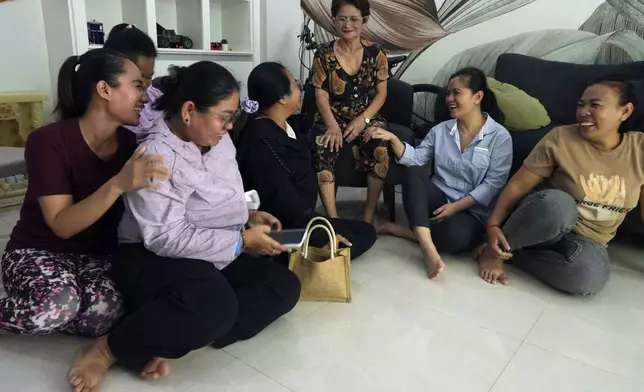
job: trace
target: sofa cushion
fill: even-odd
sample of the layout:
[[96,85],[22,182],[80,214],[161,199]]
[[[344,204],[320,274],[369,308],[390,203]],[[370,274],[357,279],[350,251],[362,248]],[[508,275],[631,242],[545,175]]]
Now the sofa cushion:
[[488,86],[495,96],[499,107],[505,118],[503,124],[508,130],[515,131],[532,130],[541,128],[547,126],[551,121],[546,110],[538,100],[517,87],[507,83],[503,83],[493,78],[488,77]]
[[638,62],[616,65],[586,65],[549,61],[516,54],[503,54],[498,57],[495,74],[497,80],[514,85],[540,101],[546,109],[553,123],[558,124],[571,124],[576,122],[575,114],[577,102],[585,84],[601,76],[610,75],[619,75],[626,78],[639,79],[644,76],[644,62]]

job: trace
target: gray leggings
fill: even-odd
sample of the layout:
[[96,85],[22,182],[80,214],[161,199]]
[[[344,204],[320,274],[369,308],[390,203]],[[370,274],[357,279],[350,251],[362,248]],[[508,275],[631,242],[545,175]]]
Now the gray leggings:
[[545,190],[532,193],[525,197],[503,226],[503,231],[514,253],[511,263],[551,286],[568,293],[580,295],[596,294],[604,288],[610,277],[610,260],[605,246],[585,237],[572,232],[577,220],[577,205],[573,198],[565,192],[557,190]]

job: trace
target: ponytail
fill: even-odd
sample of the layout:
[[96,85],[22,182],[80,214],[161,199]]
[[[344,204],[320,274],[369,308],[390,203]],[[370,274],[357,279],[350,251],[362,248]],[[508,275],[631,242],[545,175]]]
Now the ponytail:
[[463,80],[464,84],[474,93],[483,92],[483,98],[481,102],[481,111],[486,113],[499,123],[503,124],[506,118],[500,109],[495,95],[488,86],[486,74],[481,70],[474,67],[468,67],[458,71],[451,76],[449,80],[459,77]]
[[80,62],[80,56],[70,56],[63,64],[60,69],[58,77],[57,93],[58,99],[54,111],[61,120],[67,118],[80,117],[82,114],[78,105],[74,97],[74,81],[76,69]]
[[93,99],[97,84],[102,81],[113,87],[117,87],[119,76],[124,73],[124,66],[127,59],[120,54],[106,49],[94,49],[80,56],[70,56],[63,64],[59,70],[57,92],[58,97],[54,112],[60,120],[69,118],[80,117],[84,115]]
[[489,87],[486,80],[486,87],[482,90],[484,94],[481,104],[481,110],[487,113],[496,121],[502,125],[505,121],[505,117],[503,113],[498,105],[498,102],[494,93]]

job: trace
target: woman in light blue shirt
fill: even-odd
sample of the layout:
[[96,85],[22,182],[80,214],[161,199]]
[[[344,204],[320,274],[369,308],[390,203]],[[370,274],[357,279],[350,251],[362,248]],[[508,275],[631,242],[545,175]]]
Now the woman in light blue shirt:
[[485,74],[477,68],[465,68],[452,75],[449,81],[446,100],[452,119],[436,125],[417,148],[401,142],[394,134],[381,129],[374,129],[365,135],[366,140],[377,139],[389,141],[398,163],[408,167],[406,180],[403,184],[403,203],[409,222],[409,227],[393,223],[385,224],[379,229],[379,233],[393,235],[418,241],[421,247],[429,279],[437,276],[444,270],[444,263],[439,252],[459,253],[471,250],[484,238],[484,225],[493,208],[497,197],[508,178],[512,162],[512,141],[509,133],[497,120],[503,123],[503,115],[499,109],[494,95],[488,87]]

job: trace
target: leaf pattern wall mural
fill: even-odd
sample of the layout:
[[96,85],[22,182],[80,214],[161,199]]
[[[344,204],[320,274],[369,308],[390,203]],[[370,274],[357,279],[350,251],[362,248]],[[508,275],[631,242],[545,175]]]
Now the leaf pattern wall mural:
[[[601,35],[617,31],[631,31],[640,37],[644,38],[644,0],[608,0],[599,6],[591,16],[579,29],[579,30]],[[596,63],[600,64],[621,63],[635,60],[628,55],[628,52],[616,45],[607,45],[602,48]]]

